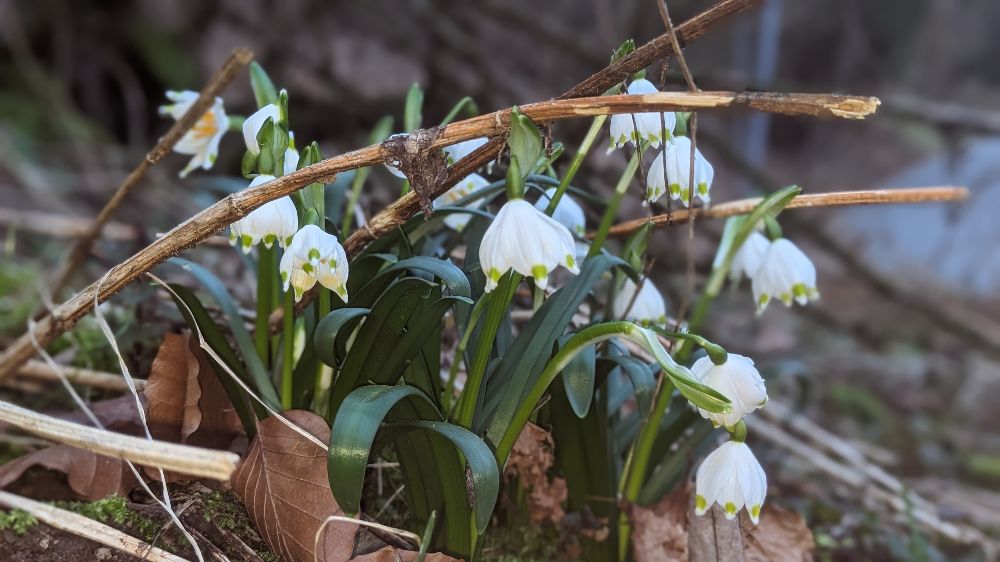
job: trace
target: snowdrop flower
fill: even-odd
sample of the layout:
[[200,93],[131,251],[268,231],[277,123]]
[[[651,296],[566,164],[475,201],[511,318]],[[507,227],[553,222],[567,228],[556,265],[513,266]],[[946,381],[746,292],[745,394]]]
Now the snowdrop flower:
[[721,426],[731,429],[745,416],[763,405],[768,400],[765,384],[750,358],[728,352],[726,364],[715,365],[708,356],[701,357],[692,365],[691,370],[695,377],[703,384],[719,392],[731,401],[731,411],[725,414],[709,412],[699,408],[701,415],[712,422],[716,427]]
[[[231,245],[239,244],[246,254],[253,247],[262,241],[268,249],[276,242],[282,247],[286,247],[291,241],[298,228],[298,217],[296,208],[291,198],[286,196],[266,203],[231,225],[229,238]],[[259,175],[251,182],[249,188],[274,180],[275,176],[265,175]]]
[[765,254],[770,246],[770,242],[767,237],[757,230],[753,230],[749,236],[737,251],[733,259],[729,275],[733,282],[739,281],[743,276],[752,279],[755,275]]
[[294,133],[289,132],[289,145],[284,156],[283,171],[283,175],[287,175],[297,170],[300,154],[294,147]]
[[759,314],[764,310],[772,298],[778,297],[786,306],[791,306],[793,300],[801,306],[820,297],[816,285],[816,270],[812,262],[800,249],[787,239],[781,238],[771,242],[752,278],[752,290]]
[[253,114],[246,118],[242,127],[245,143],[248,151],[255,155],[260,155],[260,147],[257,140],[257,136],[269,117],[276,125],[280,117],[279,108],[274,104],[268,104]]
[[739,510],[745,507],[754,524],[758,524],[761,508],[766,496],[767,486],[766,474],[748,446],[744,442],[728,441],[707,456],[700,466],[696,474],[696,492],[695,513],[700,516],[705,514],[713,503],[717,503],[724,509],[726,519],[734,520]]
[[572,234],[559,222],[539,211],[524,199],[515,199],[507,202],[499,211],[483,237],[479,253],[482,269],[487,279],[485,291],[490,292],[497,286],[499,279],[511,269],[524,276],[534,277],[535,285],[542,289],[546,289],[548,274],[560,264],[573,273],[579,273],[575,258],[576,250]]
[[[217,96],[211,109],[202,115],[192,128],[186,133],[174,147],[173,151],[194,156],[180,173],[180,177],[184,177],[191,171],[199,167],[206,170],[211,168],[217,158],[219,145],[222,137],[228,129],[228,118],[224,109],[223,100]],[[199,93],[192,91],[166,91],[166,97],[174,103],[158,107],[160,115],[168,115],[178,121],[197,100]]]
[[647,324],[663,325],[667,322],[666,307],[664,298],[650,279],[645,279],[640,288],[630,279],[626,278],[625,283],[615,296],[612,305],[613,313],[616,318]]
[[310,224],[305,226],[295,234],[282,257],[279,266],[280,275],[286,292],[291,287],[294,291],[296,303],[300,300],[304,292],[312,288],[317,282],[336,293],[346,302],[347,298],[346,284],[348,277],[348,262],[346,253],[335,235],[327,233],[315,225]]
[[[671,112],[664,112],[662,122],[660,113],[654,112],[633,114],[616,114],[611,116],[610,123],[611,146],[609,151],[619,148],[629,142],[637,145],[640,140],[648,140],[651,146],[658,148],[663,138],[670,138],[676,122],[675,114]],[[634,80],[628,87],[627,93],[631,95],[637,95],[657,93],[658,91],[652,83],[644,79]]]
[[[482,188],[486,187],[490,182],[479,174],[473,173],[468,176],[432,202],[435,209],[445,206],[453,206],[459,200]],[[445,224],[452,229],[460,232],[464,228],[471,218],[469,214],[463,213],[452,213],[447,215],[444,219]],[[482,206],[484,200],[481,199],[469,205],[472,208],[478,208]]]
[[[690,163],[691,140],[684,136],[678,136],[671,140],[660,154],[653,161],[647,174],[647,199],[653,203],[669,190],[671,198],[681,201],[687,207],[690,193]],[[711,164],[705,159],[699,149],[695,151],[695,160],[694,183],[696,187],[695,193],[705,204],[711,199],[709,193],[714,176],[714,170]],[[664,158],[666,158],[666,177],[664,177]]]
[[[564,193],[560,199],[551,217],[570,230],[570,232],[581,238],[585,236],[585,216],[583,208],[572,198],[568,194]],[[538,210],[544,212],[555,193],[558,188],[552,187],[545,191],[543,196],[536,201],[535,206]]]
[[451,166],[456,162],[467,156],[487,142],[487,138],[482,137],[460,142],[443,148],[446,156],[447,165]]

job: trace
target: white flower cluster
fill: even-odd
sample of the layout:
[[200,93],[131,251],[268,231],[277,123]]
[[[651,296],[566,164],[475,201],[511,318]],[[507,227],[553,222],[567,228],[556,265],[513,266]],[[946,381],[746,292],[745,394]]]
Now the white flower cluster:
[[[217,159],[220,141],[228,128],[228,120],[222,99],[217,96],[210,110],[203,114],[194,125],[173,148],[174,152],[194,156],[179,174],[182,178],[195,168],[210,169]],[[174,103],[158,107],[160,115],[169,116],[176,120],[180,120],[200,96],[195,91],[166,91],[166,97]]]
[[762,313],[773,298],[777,298],[790,307],[793,302],[803,305],[820,297],[816,284],[816,269],[810,259],[792,242],[784,238],[769,241],[766,236],[754,230],[737,252],[731,265],[730,277],[737,282],[743,275],[750,279],[758,314]]

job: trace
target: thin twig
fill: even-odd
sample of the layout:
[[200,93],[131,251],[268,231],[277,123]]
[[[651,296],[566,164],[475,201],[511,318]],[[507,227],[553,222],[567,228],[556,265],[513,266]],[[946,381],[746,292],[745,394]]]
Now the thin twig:
[[[128,386],[120,375],[111,373],[67,366],[61,366],[63,372],[70,381],[76,384],[105,390],[128,391]],[[28,379],[46,381],[60,381],[59,375],[45,362],[36,360],[30,360],[16,372],[18,380]],[[145,387],[146,381],[141,379],[135,379],[136,387],[140,390]]]
[[667,35],[670,41],[675,55],[677,56],[682,73],[689,90],[693,92],[698,90],[691,72],[688,66],[681,46],[667,7],[666,0],[656,0],[660,16],[667,31]]
[[[18,231],[25,231],[37,233],[59,238],[79,238],[85,236],[91,227],[91,220],[85,218],[68,216],[60,213],[54,213],[7,208],[0,208],[0,224],[13,228]],[[138,230],[130,225],[116,222],[110,222],[105,225],[104,234],[106,238],[114,240],[135,240]]]
[[[182,117],[173,124],[167,132],[123,181],[87,230],[73,247],[61,270],[52,285],[51,294],[56,299],[89,254],[92,247],[105,225],[131,190],[142,180],[148,169],[164,158],[182,138],[212,106],[216,97],[252,59],[253,55],[249,49],[239,48],[234,50],[222,66],[211,78],[196,100]],[[222,123],[218,126],[227,127],[228,123]]]
[[[878,204],[918,203],[937,202],[956,202],[965,200],[970,193],[965,187],[941,186],[939,187],[927,187],[847,191],[809,194],[800,195],[791,200],[785,209],[837,206],[852,206]],[[608,235],[618,237],[627,236],[648,223],[652,223],[656,229],[688,221],[692,215],[701,218],[723,218],[750,213],[763,199],[758,197],[733,201],[709,207],[675,211],[671,214],[663,214],[648,218],[643,218],[620,223],[609,230]],[[591,232],[587,237],[591,237],[595,234]]]
[[18,509],[28,513],[40,521],[52,527],[93,541],[119,550],[141,559],[156,562],[188,562],[187,559],[177,556],[124,533],[112,527],[81,515],[27,498],[4,491],[0,491],[0,503],[10,509]]

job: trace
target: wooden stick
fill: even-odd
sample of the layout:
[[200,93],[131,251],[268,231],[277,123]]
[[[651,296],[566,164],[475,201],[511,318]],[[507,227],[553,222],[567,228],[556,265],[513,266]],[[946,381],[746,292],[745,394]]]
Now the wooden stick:
[[156,562],[188,562],[186,559],[156,547],[107,525],[79,514],[21,496],[0,490],[0,503],[10,509],[17,509],[26,512],[42,522],[52,527],[93,541],[116,549],[141,559]]
[[[962,201],[968,197],[969,193],[965,187],[941,186],[929,187],[867,190],[804,194],[795,197],[784,209],[836,206],[848,206],[881,204]],[[624,237],[650,222],[657,228],[688,222],[692,215],[698,218],[723,218],[750,213],[763,199],[759,197],[733,201],[716,205],[706,208],[684,209],[661,215],[629,221],[616,225],[609,230],[609,236]],[[592,237],[595,233],[589,233],[587,237]]]
[[[129,390],[122,375],[68,366],[60,366],[67,378],[74,383],[95,388],[125,392]],[[17,371],[16,376],[20,379],[29,379],[58,382],[60,378],[45,361],[30,360]],[[137,389],[142,390],[147,382],[142,379],[134,379]]]
[[229,479],[239,459],[238,455],[227,451],[220,451],[159,441],[153,441],[86,426],[34,412],[4,401],[0,401],[0,421],[6,422],[32,434],[111,457],[129,460],[139,464],[156,467],[193,476],[225,481]]
[[[167,132],[123,181],[90,226],[74,246],[52,286],[51,293],[53,298],[57,298],[70,279],[89,254],[92,247],[105,225],[131,190],[143,179],[148,169],[164,158],[181,139],[214,104],[215,99],[240,71],[252,60],[253,54],[249,49],[237,48],[229,57],[218,71],[213,75],[196,100],[182,117],[173,124]],[[228,127],[228,123],[222,123],[218,126]]]

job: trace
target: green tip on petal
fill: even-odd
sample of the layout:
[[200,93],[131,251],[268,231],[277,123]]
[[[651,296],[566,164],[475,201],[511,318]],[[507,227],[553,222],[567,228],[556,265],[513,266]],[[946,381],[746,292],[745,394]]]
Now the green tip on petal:
[[311,263],[306,262],[302,264],[302,269],[305,273],[310,274],[314,273],[314,268]]
[[730,515],[735,515],[736,513],[736,507],[734,503],[732,502],[727,502],[724,507],[726,513]]
[[698,511],[703,511],[707,509],[707,502],[705,497],[701,495],[696,495],[696,500],[695,504]]
[[576,265],[574,256],[570,254],[567,254],[566,259],[566,264],[568,268],[574,268]]
[[249,235],[242,235],[241,239],[241,246],[243,247],[244,251],[248,251],[253,245],[253,238]]
[[319,260],[321,256],[319,250],[315,248],[313,248],[309,250],[308,254],[308,258],[310,261],[315,260]]
[[709,193],[708,187],[706,183],[703,182],[698,184],[698,192],[700,196],[705,196]]
[[287,283],[289,277],[288,272],[284,271],[280,271],[280,276],[282,283]]
[[501,278],[502,274],[497,268],[491,268],[488,273],[488,278],[496,283]]
[[532,267],[532,276],[536,279],[541,279],[546,278],[548,273],[544,265],[536,265]]
[[269,234],[264,237],[263,242],[267,248],[271,248],[276,241],[277,240],[277,236],[273,234]]
[[759,519],[762,505],[758,505],[760,504],[751,507],[750,512],[751,518],[755,521]]

